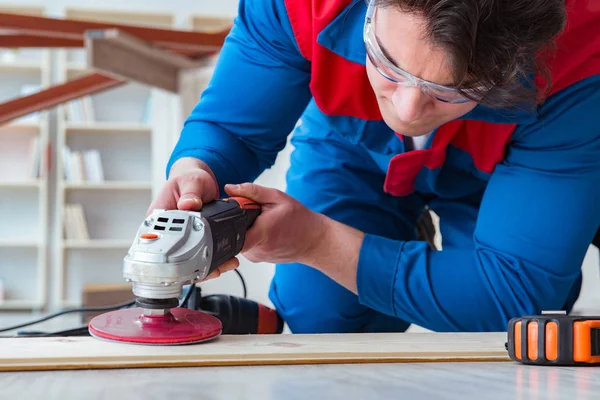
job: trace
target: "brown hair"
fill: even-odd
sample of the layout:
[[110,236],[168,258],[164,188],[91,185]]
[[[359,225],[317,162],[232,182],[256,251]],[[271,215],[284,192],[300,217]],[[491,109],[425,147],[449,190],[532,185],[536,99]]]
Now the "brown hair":
[[[536,98],[539,103],[544,97],[551,84],[549,69],[546,63],[548,57],[540,57],[540,53],[549,55],[553,48],[555,36],[562,31],[566,22],[565,0],[376,0],[376,7],[398,7],[401,11],[413,13],[423,16],[427,22],[427,36],[434,45],[442,47],[449,55],[458,90],[473,90],[475,97],[464,91],[465,96],[473,99],[478,98],[483,105],[495,107],[532,105],[532,100]],[[536,87],[534,75],[542,78],[545,87]],[[476,86],[483,86],[484,90],[476,90]]]

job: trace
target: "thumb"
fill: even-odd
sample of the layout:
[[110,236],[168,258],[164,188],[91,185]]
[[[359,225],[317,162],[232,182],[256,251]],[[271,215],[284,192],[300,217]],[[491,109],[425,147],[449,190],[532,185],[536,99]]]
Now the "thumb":
[[205,196],[207,192],[205,182],[207,180],[194,176],[183,176],[178,179],[178,185],[179,197],[177,201],[177,208],[181,210],[191,210],[195,211],[201,209]]
[[275,202],[276,198],[278,192],[274,189],[261,186],[256,184],[250,183],[244,183],[239,185],[230,185],[232,184],[225,185],[225,191],[231,196],[244,197],[254,201],[260,204],[267,204]]

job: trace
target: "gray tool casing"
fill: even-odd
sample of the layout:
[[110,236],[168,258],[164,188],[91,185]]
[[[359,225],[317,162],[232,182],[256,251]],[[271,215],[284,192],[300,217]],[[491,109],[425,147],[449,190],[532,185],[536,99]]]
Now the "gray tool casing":
[[[123,277],[132,283],[134,294],[139,297],[159,299],[166,299],[180,296],[184,285],[203,280],[209,273],[212,260],[212,234],[210,225],[200,212],[177,210],[156,210],[140,225],[133,243],[123,261]],[[156,238],[143,238],[147,234],[156,235]]]

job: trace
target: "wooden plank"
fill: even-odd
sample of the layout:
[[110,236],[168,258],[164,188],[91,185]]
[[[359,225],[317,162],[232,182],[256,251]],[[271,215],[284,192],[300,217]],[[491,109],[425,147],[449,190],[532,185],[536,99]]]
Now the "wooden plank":
[[[37,33],[21,34],[19,30],[14,30],[15,34],[0,34],[0,48],[85,48],[85,39],[80,39],[66,38],[59,35],[50,35],[46,36],[38,31]],[[205,47],[201,46],[197,48],[167,48],[167,46],[164,48],[177,56],[183,57],[184,56],[190,60],[197,60],[201,61],[204,57],[214,55],[216,50],[212,47]]]
[[179,91],[179,74],[181,69],[197,67],[197,63],[187,58],[161,49],[153,46],[149,43],[134,37],[116,29],[88,31],[86,36],[87,62],[88,66],[101,72],[113,75],[120,79],[134,80],[134,81],[163,89],[175,93]]
[[15,35],[2,34],[0,37],[0,47],[3,48],[75,48],[81,48],[84,44],[82,40],[77,40],[65,38],[50,37],[27,34],[13,34]]
[[15,119],[29,114],[38,111],[54,107],[62,103],[81,97],[119,86],[126,82],[98,73],[91,73],[68,81],[64,83],[55,85],[33,94],[13,99],[0,104],[0,124],[7,123]]
[[0,339],[2,350],[0,354],[0,371],[130,368],[255,365],[363,363],[477,361],[511,361],[504,347],[507,333],[371,333],[367,334],[321,334],[317,335],[295,334],[269,335],[223,335],[211,341],[183,346],[149,346],[111,342],[88,337],[44,338],[16,338]]
[[157,62],[174,66],[178,68],[192,68],[198,66],[199,63],[191,60],[186,57],[169,52],[159,48],[146,41],[140,39],[118,29],[108,29],[106,30],[91,30],[86,32],[86,45],[88,41],[91,44],[101,42],[112,43],[115,47],[120,46],[128,50],[139,54],[150,59],[147,61]]

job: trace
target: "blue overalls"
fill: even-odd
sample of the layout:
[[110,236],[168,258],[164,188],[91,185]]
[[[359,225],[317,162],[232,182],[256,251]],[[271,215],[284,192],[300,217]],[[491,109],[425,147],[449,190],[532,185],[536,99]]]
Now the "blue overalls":
[[[166,171],[179,157],[192,156],[204,161],[214,170],[220,186],[252,180],[272,165],[292,129],[294,149],[287,177],[287,192],[311,209],[366,232],[357,271],[358,296],[350,292],[315,269],[299,264],[277,265],[269,296],[294,333],[404,331],[411,323],[437,331],[505,331],[509,318],[552,309],[570,310],[580,291],[582,261],[600,223],[600,39],[594,30],[600,22],[599,12],[574,13],[563,43],[570,44],[567,60],[559,60],[554,72],[559,81],[549,99],[535,111],[493,110],[481,107],[435,131],[422,151],[407,151],[401,136],[389,129],[370,108],[364,72],[365,52],[361,34],[366,5],[362,0],[288,0],[241,0],[235,24],[222,50],[214,76],[185,124]],[[439,216],[444,249],[434,252],[425,242],[416,240],[416,220],[426,204]],[[323,26],[319,32],[302,33],[310,27]],[[587,70],[576,68],[584,60]],[[340,87],[339,94],[325,89]]]

